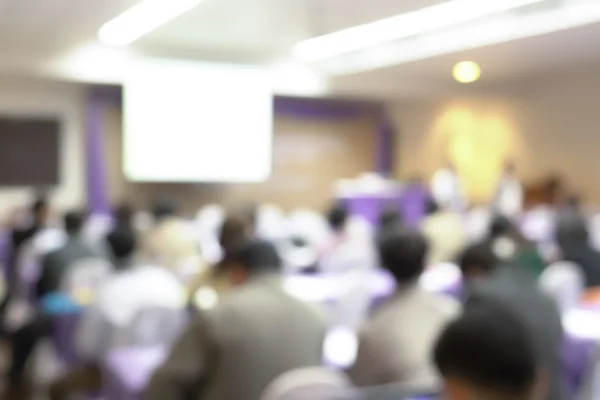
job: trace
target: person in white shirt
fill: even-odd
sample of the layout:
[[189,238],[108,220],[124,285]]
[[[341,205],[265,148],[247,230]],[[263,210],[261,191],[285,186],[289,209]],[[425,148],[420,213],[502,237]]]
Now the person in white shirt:
[[102,377],[99,365],[108,352],[111,340],[117,331],[132,321],[136,314],[146,307],[157,306],[181,310],[185,307],[185,289],[176,276],[165,268],[152,266],[136,266],[132,260],[136,243],[135,236],[124,232],[114,232],[112,246],[119,270],[101,286],[96,295],[96,302],[86,310],[77,329],[75,346],[78,354],[86,363],[74,369],[50,386],[49,391],[49,399],[54,400],[68,399],[72,394],[97,393],[102,387]]
[[516,175],[516,169],[515,164],[511,161],[507,161],[505,165],[504,171],[499,180],[496,190],[493,203],[494,209],[496,213],[511,219],[515,218],[522,211],[524,198],[523,188],[519,180]]
[[448,162],[445,167],[438,170],[434,175],[431,184],[431,188],[432,196],[440,207],[458,212],[464,211],[465,205],[465,201],[464,188],[458,176],[455,168],[453,164]]

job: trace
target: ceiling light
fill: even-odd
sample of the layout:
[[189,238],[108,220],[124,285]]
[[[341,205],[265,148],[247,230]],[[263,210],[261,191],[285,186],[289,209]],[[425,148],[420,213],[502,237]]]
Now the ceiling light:
[[465,61],[456,64],[453,69],[453,75],[455,80],[461,83],[471,83],[476,81],[480,78],[481,74],[481,70],[478,64],[474,62],[470,61]]
[[293,52],[297,59],[307,62],[315,62],[363,49],[423,33],[475,20],[504,11],[540,2],[545,0],[449,0],[444,3],[347,29],[303,41],[296,45]]
[[144,0],[105,24],[99,29],[99,38],[104,44],[121,46],[129,44],[180,15],[188,11],[204,0]]

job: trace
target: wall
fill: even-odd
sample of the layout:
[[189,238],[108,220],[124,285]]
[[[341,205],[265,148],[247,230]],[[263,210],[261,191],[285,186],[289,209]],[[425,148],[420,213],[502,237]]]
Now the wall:
[[[53,204],[60,208],[64,208],[83,205],[85,197],[84,145],[83,140],[85,104],[85,86],[69,83],[53,82],[42,80],[1,78],[0,83],[0,113],[15,115],[34,115],[59,116],[62,120],[60,159],[60,184],[51,191]],[[2,220],[10,210],[32,201],[32,188],[12,188],[0,187],[0,220]]]
[[600,169],[596,167],[600,142],[600,113],[596,110],[600,100],[600,68],[555,73],[544,77],[526,80],[502,91],[505,95],[493,95],[456,98],[430,102],[402,102],[391,105],[390,111],[398,128],[396,174],[403,178],[418,174],[428,179],[448,158],[455,163],[468,188],[472,200],[476,202],[489,200],[504,160],[510,157],[516,161],[519,174],[526,183],[535,183],[555,173],[563,177],[569,187],[582,195],[589,202],[600,205]]
[[184,209],[190,212],[196,211],[201,205],[215,202],[227,205],[235,205],[247,201],[274,203],[286,209],[304,206],[321,209],[331,201],[333,181],[343,178],[352,178],[363,172],[372,170],[375,163],[375,121],[368,117],[356,119],[336,121],[310,121],[285,117],[276,117],[274,125],[273,160],[273,173],[270,179],[262,184],[182,184],[138,183],[126,182],[121,171],[122,153],[121,149],[122,127],[121,111],[115,108],[107,111],[105,116],[106,136],[106,145],[108,160],[110,197],[112,202],[127,199],[145,207],[154,199],[163,195],[168,195],[177,199]]

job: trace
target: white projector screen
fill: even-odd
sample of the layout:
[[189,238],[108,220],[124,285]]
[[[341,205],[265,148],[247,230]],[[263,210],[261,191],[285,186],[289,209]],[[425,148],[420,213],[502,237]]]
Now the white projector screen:
[[124,174],[129,180],[151,182],[264,182],[271,173],[272,153],[273,96],[268,76],[263,69],[251,66],[156,59],[141,59],[134,64],[124,84],[124,127],[123,144]]

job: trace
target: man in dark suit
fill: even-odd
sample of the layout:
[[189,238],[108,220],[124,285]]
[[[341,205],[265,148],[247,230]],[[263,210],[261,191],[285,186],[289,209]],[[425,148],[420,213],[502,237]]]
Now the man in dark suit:
[[[83,212],[68,212],[64,218],[64,224],[68,237],[67,243],[61,248],[45,256],[42,263],[42,273],[37,285],[37,294],[39,301],[47,294],[58,291],[63,277],[68,268],[75,262],[84,258],[99,257],[103,255],[100,251],[95,249],[84,241],[81,234],[85,218]],[[20,392],[23,388],[23,379],[27,361],[41,338],[48,333],[51,320],[46,316],[39,314],[29,323],[14,333],[11,338],[12,361],[9,370],[9,393],[16,398],[20,397]]]
[[324,319],[317,310],[283,292],[280,273],[281,261],[274,246],[268,242],[253,241],[241,245],[231,256],[226,272],[232,284],[236,286],[214,309],[200,316],[187,327],[162,367],[156,371],[148,387],[144,398],[151,400],[180,399],[185,398],[215,400],[259,399],[261,394],[270,382],[286,371],[300,368],[321,365],[322,347],[326,328]]
[[500,305],[511,311],[521,319],[528,329],[534,340],[537,364],[547,376],[548,387],[546,400],[561,400],[565,398],[563,377],[560,356],[563,339],[563,329],[560,314],[553,300],[542,293],[533,277],[521,267],[510,264],[506,265],[500,264],[487,245],[477,244],[466,249],[460,260],[460,265],[466,286],[465,291],[465,309],[489,303]]

